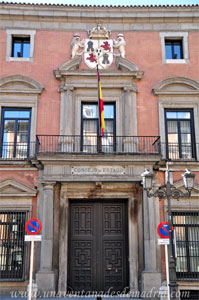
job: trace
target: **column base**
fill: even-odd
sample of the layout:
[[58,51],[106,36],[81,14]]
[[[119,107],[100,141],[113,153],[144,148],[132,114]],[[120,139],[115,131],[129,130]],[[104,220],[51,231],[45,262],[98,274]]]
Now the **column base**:
[[143,273],[142,271],[142,293],[147,299],[159,299],[159,289],[161,286],[161,273],[157,272],[148,272],[144,271]]
[[36,281],[38,288],[39,292],[43,292],[42,293],[50,291],[54,292],[55,290],[55,275],[53,271],[39,271],[36,275]]

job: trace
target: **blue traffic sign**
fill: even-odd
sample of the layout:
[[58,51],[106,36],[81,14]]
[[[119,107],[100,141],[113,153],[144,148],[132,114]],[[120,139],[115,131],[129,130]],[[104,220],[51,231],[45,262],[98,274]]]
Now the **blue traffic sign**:
[[157,231],[160,237],[165,238],[165,239],[169,238],[169,223],[167,222],[164,222],[160,223],[157,229]]
[[27,221],[25,227],[27,233],[31,235],[35,235],[39,234],[40,230],[41,232],[42,226],[41,222],[37,219],[31,219]]

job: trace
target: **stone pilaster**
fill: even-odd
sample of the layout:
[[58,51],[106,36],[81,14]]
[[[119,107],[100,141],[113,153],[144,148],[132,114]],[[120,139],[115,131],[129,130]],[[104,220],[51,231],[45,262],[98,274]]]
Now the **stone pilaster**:
[[74,135],[74,131],[73,104],[73,93],[74,87],[70,86],[64,86],[64,87],[60,89],[61,93],[60,117],[60,135],[61,135],[59,139],[59,151],[62,152],[73,152],[74,150],[74,142],[75,144],[74,138],[71,136]]
[[59,270],[58,291],[61,292],[66,292],[67,290],[67,266],[68,246],[68,201],[69,203],[67,196],[67,186],[66,184],[62,184],[61,188],[60,199],[60,221],[59,242]]
[[60,117],[60,135],[70,135],[74,134],[73,129],[74,128],[73,123],[73,93],[74,87],[70,86],[64,86],[64,87],[60,89],[61,95]]
[[136,153],[138,150],[138,142],[139,142],[136,137],[137,135],[137,119],[136,98],[136,88],[134,87],[124,87],[124,134],[125,138],[124,143],[124,151],[129,152],[127,153],[132,152]]
[[42,213],[42,220],[41,218],[42,226],[42,240],[41,244],[40,265],[40,269],[36,276],[36,280],[38,287],[40,291],[55,291],[55,275],[52,269],[53,247],[53,218],[54,196],[54,183],[43,184],[43,190]]
[[[159,268],[158,262],[160,253],[158,253],[157,236],[157,225],[159,222],[159,199],[155,198],[148,198],[146,192],[147,191],[143,191],[143,218],[144,240],[144,270],[142,274],[142,290],[147,292],[152,291],[158,291],[161,285],[161,274]],[[153,295],[151,299],[157,299]]]
[[128,211],[129,209],[129,242],[130,246],[129,248],[129,252],[130,280],[129,284],[130,286],[130,290],[135,292],[138,291],[138,236],[137,219],[137,215],[135,202],[136,200],[132,197],[133,198],[129,198]]

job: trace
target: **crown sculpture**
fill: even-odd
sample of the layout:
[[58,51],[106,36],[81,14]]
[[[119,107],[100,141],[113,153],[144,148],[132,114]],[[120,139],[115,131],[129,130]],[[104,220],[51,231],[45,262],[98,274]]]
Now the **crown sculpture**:
[[111,31],[107,30],[106,28],[101,26],[101,24],[98,24],[96,28],[95,26],[92,30],[88,30],[88,33],[89,39],[100,39],[104,40],[105,39],[109,39],[109,35],[111,34]]

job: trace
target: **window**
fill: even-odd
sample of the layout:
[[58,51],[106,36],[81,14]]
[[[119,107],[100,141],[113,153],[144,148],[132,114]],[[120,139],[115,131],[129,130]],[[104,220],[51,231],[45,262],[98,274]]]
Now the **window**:
[[30,37],[22,38],[24,37],[13,37],[12,46],[12,57],[30,57]]
[[24,280],[25,247],[24,236],[25,230],[25,225],[27,217],[27,212],[23,211],[19,212],[7,211],[0,211],[0,281],[5,280],[3,281],[16,280]]
[[165,110],[166,130],[167,152],[167,157],[170,159],[177,159],[181,158],[186,159],[194,158],[195,156],[194,146],[193,121],[192,110]]
[[6,31],[7,35],[7,40],[6,57],[6,61],[33,61],[34,51],[34,38],[36,31],[34,30],[8,30]]
[[166,59],[183,59],[183,55],[182,40],[171,40],[165,39],[165,45]]
[[26,159],[29,153],[30,133],[30,127],[31,109],[26,109],[2,108],[2,123],[1,142],[2,146],[1,147],[1,157],[7,159],[17,158],[18,159]]
[[160,32],[161,44],[162,58],[162,62],[163,64],[168,63],[189,63],[188,41],[188,32]]
[[193,212],[188,211],[182,212],[172,212],[173,218],[173,225],[175,230],[176,236],[177,257],[176,260],[176,273],[178,279],[188,279],[186,278],[195,279],[199,279],[199,220],[199,211],[191,211]]
[[115,135],[115,104],[104,104],[104,116],[106,129],[104,133],[104,137],[99,138],[99,131],[98,104],[84,103],[82,105],[82,151],[91,153],[100,152],[111,152],[115,150],[115,141],[114,143]]

